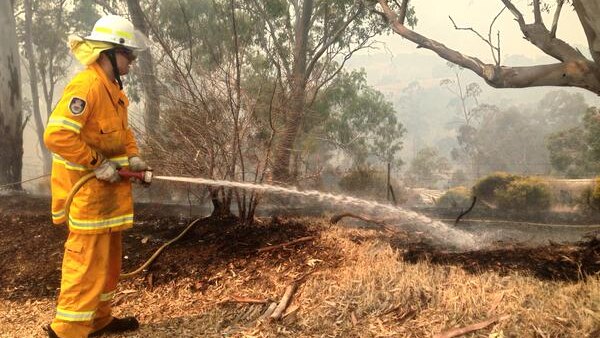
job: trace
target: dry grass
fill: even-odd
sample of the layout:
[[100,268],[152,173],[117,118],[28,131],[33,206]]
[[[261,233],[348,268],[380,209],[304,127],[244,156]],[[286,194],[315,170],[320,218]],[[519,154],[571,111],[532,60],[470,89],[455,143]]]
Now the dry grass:
[[[304,287],[301,299],[301,322],[304,332],[314,336],[326,332],[336,336],[352,336],[359,332],[361,337],[429,337],[447,328],[466,325],[508,313],[510,318],[479,334],[485,337],[493,333],[519,337],[587,337],[592,331],[600,329],[600,279],[594,278],[575,284],[556,282],[543,282],[531,277],[514,274],[502,278],[495,273],[469,274],[457,267],[429,265],[425,262],[414,264],[404,263],[396,252],[387,245],[375,240],[369,240],[357,245],[348,239],[348,231],[336,230],[326,235],[330,241],[335,241],[348,259],[345,265],[335,272],[320,275],[309,281]],[[357,323],[352,320],[353,312]]]
[[[541,281],[532,277],[516,273],[503,276],[490,272],[472,275],[457,267],[432,265],[425,262],[414,264],[405,263],[398,252],[391,248],[383,236],[372,230],[333,228],[324,230],[316,242],[331,253],[336,265],[307,257],[302,266],[282,264],[272,266],[264,260],[265,256],[257,256],[248,269],[234,269],[226,266],[214,276],[210,287],[199,291],[196,279],[184,279],[149,290],[134,281],[122,283],[115,314],[138,314],[143,326],[139,332],[121,337],[399,337],[430,337],[448,328],[464,326],[502,315],[510,315],[507,319],[466,336],[478,337],[592,337],[600,332],[600,277],[595,277],[576,283]],[[54,300],[16,302],[0,301],[0,337],[42,337],[41,325],[51,320]],[[231,295],[278,300],[289,282],[300,276],[307,266],[313,271],[299,287],[290,306],[299,309],[276,324],[257,320],[267,306],[222,302]]]

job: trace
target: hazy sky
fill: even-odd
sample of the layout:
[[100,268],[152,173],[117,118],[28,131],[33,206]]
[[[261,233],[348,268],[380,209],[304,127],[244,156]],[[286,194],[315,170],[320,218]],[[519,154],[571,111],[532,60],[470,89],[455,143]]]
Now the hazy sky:
[[[429,38],[435,40],[461,52],[472,56],[476,56],[486,62],[492,62],[490,48],[472,32],[455,30],[449,18],[450,15],[459,27],[470,27],[487,37],[491,21],[504,6],[500,0],[455,0],[451,1],[429,0],[414,0],[418,23],[415,30]],[[494,43],[496,43],[497,32],[500,31],[501,56],[520,54],[533,58],[545,55],[529,42],[525,40],[511,12],[505,9],[495,23],[492,32]],[[587,42],[580,23],[571,5],[565,4],[562,10],[557,33],[558,37],[575,46],[587,46]],[[385,43],[392,54],[403,53],[412,53],[416,51],[415,44],[402,38],[396,34],[380,38]],[[530,0],[514,0],[515,4],[523,14],[527,23],[531,22],[533,18],[531,7],[526,5]],[[554,7],[550,13],[544,15],[544,22],[549,29],[552,21]],[[423,49],[420,53],[434,53]]]

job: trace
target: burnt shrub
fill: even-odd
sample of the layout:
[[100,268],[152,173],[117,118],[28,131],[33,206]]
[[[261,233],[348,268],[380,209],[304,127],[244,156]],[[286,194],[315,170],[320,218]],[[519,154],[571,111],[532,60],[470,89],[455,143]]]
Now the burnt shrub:
[[552,194],[549,186],[541,180],[536,178],[519,178],[509,183],[505,188],[501,189],[500,188],[495,191],[496,199],[499,208],[509,210],[546,210],[551,206]]
[[473,186],[472,190],[473,196],[477,196],[478,199],[487,202],[496,204],[496,190],[504,190],[509,184],[515,180],[521,178],[520,176],[506,173],[504,172],[495,172],[481,179]]

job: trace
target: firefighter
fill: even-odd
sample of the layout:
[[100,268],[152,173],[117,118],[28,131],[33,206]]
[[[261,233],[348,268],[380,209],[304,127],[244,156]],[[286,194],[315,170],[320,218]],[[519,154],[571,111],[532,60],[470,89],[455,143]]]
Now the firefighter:
[[[128,99],[122,90],[121,76],[127,74],[138,52],[146,48],[146,42],[129,21],[119,16],[112,15],[99,18],[90,35],[84,38],[69,36],[69,46],[76,59],[87,67],[75,76],[66,87],[60,100],[50,116],[44,136],[45,145],[53,154],[51,185],[52,193],[52,219],[54,224],[68,223],[69,234],[65,244],[60,291],[55,317],[51,324],[45,327],[49,337],[73,338],[98,336],[104,333],[136,330],[140,325],[135,317],[116,318],[111,315],[111,301],[114,295],[121,268],[122,242],[122,231],[133,226],[133,207],[131,182],[120,178],[118,168],[127,167],[132,171],[149,170],[148,165],[139,157],[139,151],[127,118]],[[67,218],[64,210],[66,197],[75,183],[89,172],[94,172],[97,179],[89,180],[74,197]]]

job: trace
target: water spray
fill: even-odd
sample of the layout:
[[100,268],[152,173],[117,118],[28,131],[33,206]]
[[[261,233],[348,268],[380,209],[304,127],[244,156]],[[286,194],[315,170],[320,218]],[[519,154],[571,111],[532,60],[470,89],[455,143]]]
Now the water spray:
[[[453,245],[462,250],[472,250],[477,248],[476,240],[472,234],[453,228],[442,222],[433,220],[421,214],[398,207],[348,196],[321,192],[316,190],[299,190],[295,187],[285,187],[273,185],[248,183],[200,178],[168,176],[156,176],[150,171],[133,172],[126,169],[119,169],[119,175],[124,178],[136,179],[146,184],[150,184],[155,180],[159,180],[242,189],[314,198],[320,201],[328,201],[333,203],[358,207],[380,212],[383,211],[387,217],[396,217],[427,226],[431,230],[428,234],[437,239]],[[148,266],[167,246],[181,238],[199,219],[189,224],[177,237],[162,245],[141,267],[130,273],[121,273],[120,278],[127,278],[136,275]],[[79,179],[73,187],[65,200],[65,217],[69,220],[69,211],[73,198],[80,188],[89,180],[95,178],[95,173],[91,172]]]
[[300,190],[295,187],[288,187],[266,184],[260,184],[201,178],[182,177],[170,176],[150,176],[150,182],[153,180],[160,180],[222,187],[235,188],[287,195],[292,195],[315,199],[319,201],[327,201],[336,204],[357,207],[363,209],[398,220],[406,221],[425,226],[431,236],[436,239],[447,243],[453,245],[462,250],[469,250],[477,248],[477,242],[473,235],[467,232],[451,227],[443,222],[434,220],[422,214],[396,206],[361,199],[354,197],[323,192],[315,190]]

